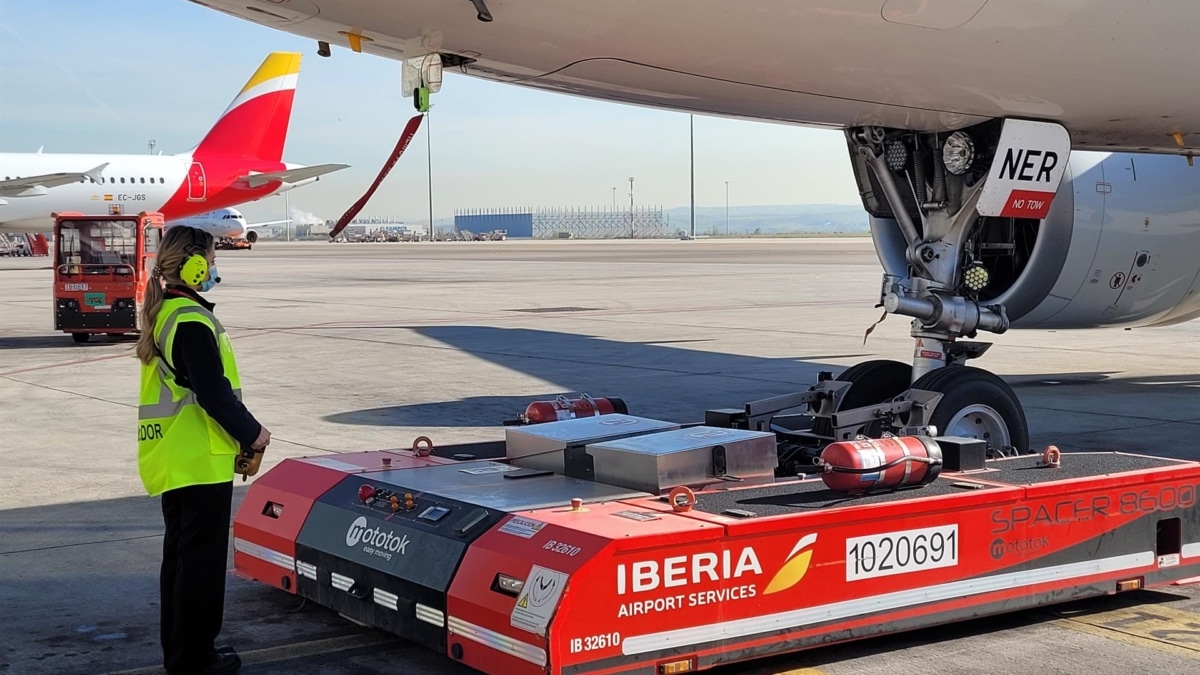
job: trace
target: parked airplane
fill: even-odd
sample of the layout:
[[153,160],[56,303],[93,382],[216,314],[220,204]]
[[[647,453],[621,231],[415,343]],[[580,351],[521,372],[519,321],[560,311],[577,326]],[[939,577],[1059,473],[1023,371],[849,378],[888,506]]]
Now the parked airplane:
[[581,3],[576,0],[528,0],[488,6],[487,1],[381,3],[374,0],[190,0],[245,20],[319,41],[318,53],[329,56],[332,44],[400,61],[428,87],[405,89],[419,101],[439,86],[442,65],[482,78],[598,99],[681,111],[822,126],[843,131],[885,275],[880,299],[887,312],[912,317],[913,364],[876,360],[851,367],[837,378],[852,385],[837,403],[840,409],[870,406],[919,390],[940,394],[928,419],[943,434],[986,438],[992,447],[1028,450],[1027,422],[1016,395],[998,376],[963,364],[990,345],[961,339],[1018,328],[1159,327],[1200,317],[1200,168],[1191,164],[1200,130],[1200,56],[1193,33],[1200,20],[1200,3],[1180,1],[1133,5],[1124,0],[972,0],[916,2],[909,0],[661,0],[638,3]]
[[168,220],[180,219],[260,199],[314,182],[325,174],[348,167],[344,164],[301,165],[282,162],[302,55],[277,51],[268,56],[199,144],[189,151],[174,155],[133,155],[0,153],[0,231],[49,232],[53,227],[52,212],[116,213],[149,210],[162,212]]
[[208,232],[217,239],[234,240],[244,240],[252,244],[258,240],[258,233],[253,229],[270,225],[289,223],[291,219],[285,219],[252,223],[247,223],[242,213],[235,208],[229,207],[190,217],[169,221],[165,225],[166,229],[179,225],[194,227]]

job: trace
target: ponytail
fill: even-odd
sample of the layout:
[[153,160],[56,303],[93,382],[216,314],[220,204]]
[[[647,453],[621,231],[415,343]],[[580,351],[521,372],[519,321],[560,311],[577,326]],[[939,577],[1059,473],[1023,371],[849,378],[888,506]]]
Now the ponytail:
[[179,277],[179,271],[189,255],[196,253],[202,254],[213,251],[214,241],[212,235],[196,228],[179,225],[168,229],[159,244],[156,261],[146,288],[141,310],[141,330],[135,350],[137,358],[145,365],[150,365],[158,353],[155,344],[155,328],[165,295],[165,284],[186,285]]
[[163,276],[160,268],[156,265],[153,270],[146,288],[141,313],[141,330],[135,350],[138,359],[144,364],[149,365],[158,353],[155,346],[155,329],[158,313],[161,308],[164,298]]

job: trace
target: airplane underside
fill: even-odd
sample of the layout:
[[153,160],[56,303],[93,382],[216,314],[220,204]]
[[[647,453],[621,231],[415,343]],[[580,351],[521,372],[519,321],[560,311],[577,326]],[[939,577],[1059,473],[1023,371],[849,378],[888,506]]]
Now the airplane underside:
[[[877,417],[855,427],[875,435],[894,428],[932,427],[936,433],[985,439],[992,453],[1029,452],[1028,430],[1020,401],[1000,377],[966,364],[991,346],[974,340],[980,332],[1003,333],[1013,327],[1145,326],[1178,323],[1200,315],[1200,168],[1191,165],[1200,131],[1200,76],[1191,29],[1200,21],[1200,6],[1182,1],[1152,8],[1117,0],[819,0],[814,2],[681,0],[580,3],[575,0],[411,0],[398,4],[359,0],[190,0],[250,21],[317,40],[319,55],[360,59],[346,48],[400,61],[428,88],[440,86],[440,68],[526,87],[657,108],[836,128],[844,132],[854,172],[884,269],[879,303],[886,312],[912,318],[913,362],[871,361],[854,366],[818,388],[826,412],[809,433],[833,439],[842,425],[830,413],[877,408]],[[430,58],[437,59],[437,82],[425,80]]]
[[839,128],[870,126],[945,133],[1004,117],[1054,121],[1070,129],[1074,149],[1188,154],[1200,136],[1200,77],[1191,29],[1200,21],[1200,7],[1185,0],[1146,8],[1120,0],[934,0],[820,0],[798,3],[781,0],[661,0],[654,2],[579,3],[574,0],[409,0],[393,3],[353,0],[189,0],[234,16],[326,43],[318,54],[360,59],[348,49],[402,61],[437,54],[446,69],[481,78],[592,98],[689,112]]

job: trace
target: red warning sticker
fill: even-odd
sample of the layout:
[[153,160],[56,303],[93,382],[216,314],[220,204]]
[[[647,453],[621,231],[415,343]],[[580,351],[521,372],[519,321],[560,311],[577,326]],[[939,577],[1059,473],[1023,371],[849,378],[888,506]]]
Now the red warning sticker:
[[1013,217],[1043,219],[1047,216],[1054,196],[1053,192],[1046,192],[1022,190],[1013,190],[1000,214],[1001,217]]

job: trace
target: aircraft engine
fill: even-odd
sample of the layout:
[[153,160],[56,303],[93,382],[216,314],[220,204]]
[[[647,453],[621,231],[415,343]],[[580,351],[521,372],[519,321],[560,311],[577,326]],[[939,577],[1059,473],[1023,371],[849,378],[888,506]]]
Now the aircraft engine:
[[[977,295],[982,304],[1004,304],[1012,328],[1070,329],[1074,328],[1160,326],[1183,322],[1200,316],[1200,166],[1189,166],[1185,158],[1172,155],[1088,152],[1071,153],[1069,165],[1046,220],[990,217],[979,219],[968,243],[964,270],[977,261],[987,272],[987,284]],[[882,265],[888,274],[908,278],[904,235],[894,219],[871,217],[871,231]]]
[[249,243],[253,244],[257,242],[258,238],[258,233],[253,230],[247,230],[245,234],[245,238]]

